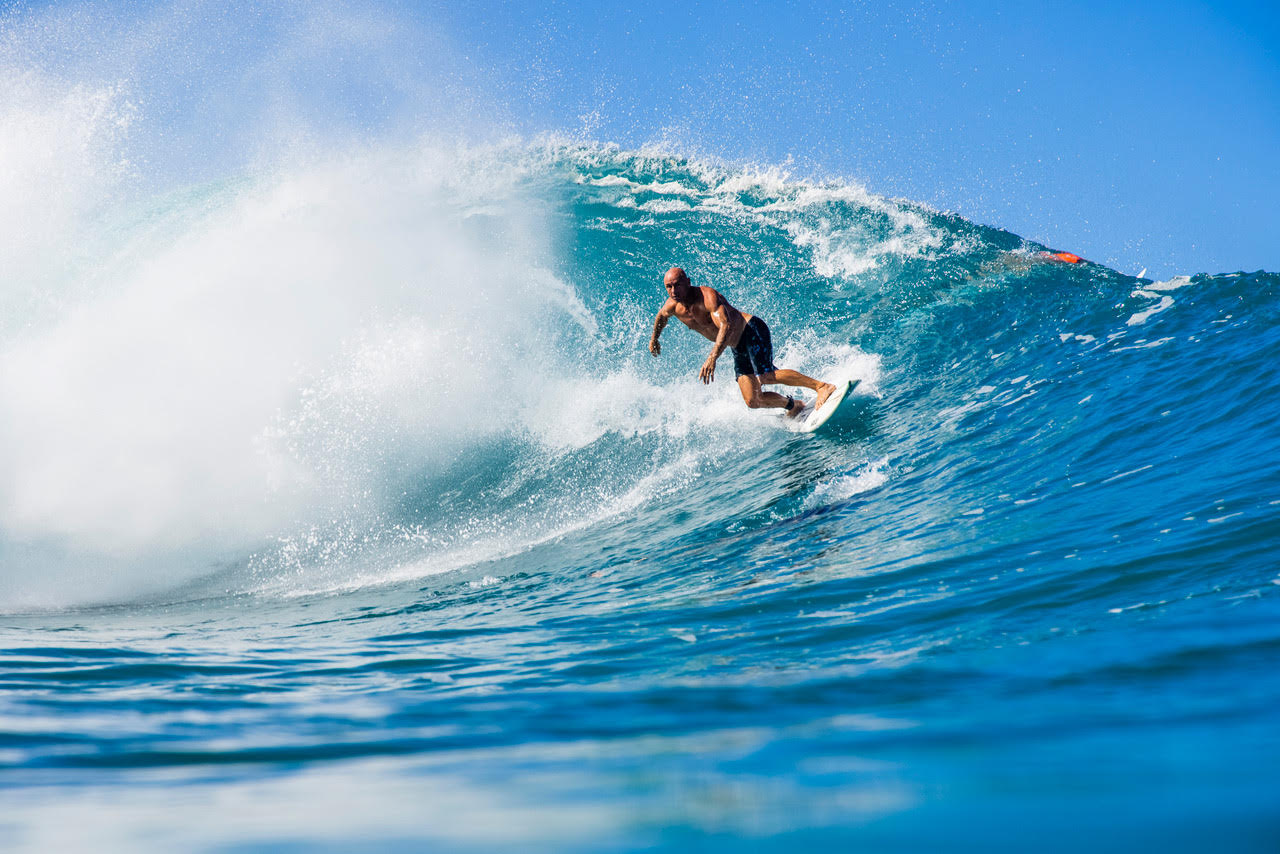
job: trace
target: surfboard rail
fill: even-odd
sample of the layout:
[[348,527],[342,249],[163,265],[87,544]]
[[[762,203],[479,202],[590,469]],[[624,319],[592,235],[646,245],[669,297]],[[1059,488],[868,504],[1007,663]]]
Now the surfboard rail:
[[810,405],[806,403],[806,412],[793,419],[784,417],[784,425],[791,431],[801,433],[811,433],[817,430],[830,420],[851,390],[857,385],[858,380],[845,380],[836,383],[836,391],[831,394],[820,409],[814,410]]

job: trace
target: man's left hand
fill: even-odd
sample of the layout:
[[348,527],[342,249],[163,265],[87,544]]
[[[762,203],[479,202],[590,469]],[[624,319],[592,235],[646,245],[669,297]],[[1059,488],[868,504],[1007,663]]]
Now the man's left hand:
[[711,383],[714,379],[716,361],[709,358],[702,366],[699,376],[705,384]]

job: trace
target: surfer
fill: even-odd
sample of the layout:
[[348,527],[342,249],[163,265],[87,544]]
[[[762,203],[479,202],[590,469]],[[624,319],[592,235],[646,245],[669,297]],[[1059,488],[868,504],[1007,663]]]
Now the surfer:
[[816,380],[793,370],[778,368],[773,364],[769,329],[761,318],[739,311],[714,289],[706,286],[692,286],[683,268],[673,267],[665,273],[664,282],[668,297],[655,319],[649,350],[656,358],[661,352],[659,336],[673,314],[690,328],[713,342],[713,349],[698,373],[704,383],[713,382],[717,360],[727,346],[733,350],[737,381],[747,406],[753,408],[784,408],[788,417],[796,418],[804,410],[804,403],[791,396],[762,390],[763,384],[780,384],[811,389],[816,393],[815,410],[821,407],[836,389],[834,385]]

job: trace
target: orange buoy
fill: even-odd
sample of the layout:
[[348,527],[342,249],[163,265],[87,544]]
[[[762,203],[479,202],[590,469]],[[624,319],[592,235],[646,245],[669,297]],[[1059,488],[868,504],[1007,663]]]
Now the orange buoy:
[[1049,252],[1047,256],[1071,264],[1079,263],[1083,260],[1080,256],[1067,252]]

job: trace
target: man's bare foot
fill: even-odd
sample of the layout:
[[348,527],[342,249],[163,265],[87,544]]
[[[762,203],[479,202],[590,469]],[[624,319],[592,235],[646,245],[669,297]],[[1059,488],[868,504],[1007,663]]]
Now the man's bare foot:
[[805,405],[802,400],[788,396],[790,401],[785,412],[786,417],[794,419],[799,417],[805,410]]
[[816,412],[836,390],[836,385],[828,383],[823,383],[817,391],[817,396],[814,408]]

